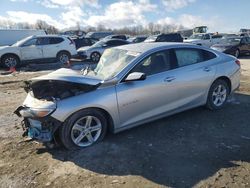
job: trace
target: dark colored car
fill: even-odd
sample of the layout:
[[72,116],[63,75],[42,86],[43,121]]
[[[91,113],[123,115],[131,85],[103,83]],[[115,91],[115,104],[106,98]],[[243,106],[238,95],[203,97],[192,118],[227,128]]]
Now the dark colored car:
[[250,53],[250,37],[233,37],[231,38],[227,38],[223,40],[221,44],[216,44],[211,47],[212,49],[232,55],[236,57],[238,57],[243,54]]
[[126,35],[110,35],[104,38],[107,39],[116,39],[127,40],[127,39]]
[[183,42],[183,38],[182,38],[181,34],[177,33],[170,33],[166,34],[162,33],[164,34],[153,35],[147,38],[144,42]]
[[94,44],[94,43],[98,41],[98,40],[90,38],[73,38],[71,39],[75,42],[76,48],[77,49],[78,49],[85,46],[90,46]]
[[149,37],[145,36],[134,36],[136,37],[132,37],[128,39],[127,40],[132,43],[139,43],[144,41]]

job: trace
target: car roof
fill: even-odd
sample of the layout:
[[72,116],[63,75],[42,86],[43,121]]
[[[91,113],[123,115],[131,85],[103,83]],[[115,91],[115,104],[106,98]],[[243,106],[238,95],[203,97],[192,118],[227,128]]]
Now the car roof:
[[142,42],[144,43],[139,43],[131,44],[115,47],[121,49],[131,51],[142,53],[150,50],[158,48],[171,47],[197,47],[197,45],[184,43],[165,42],[164,42]]
[[34,35],[31,37],[66,37],[68,36],[60,35]]

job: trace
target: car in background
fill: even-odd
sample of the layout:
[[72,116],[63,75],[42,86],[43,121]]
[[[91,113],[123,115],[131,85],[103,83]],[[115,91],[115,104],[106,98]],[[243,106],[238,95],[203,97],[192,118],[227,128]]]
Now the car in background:
[[146,40],[148,36],[134,36],[136,37],[131,37],[127,39],[129,42],[134,43],[138,43],[142,42]]
[[127,40],[127,36],[125,35],[110,35],[104,38],[105,39],[118,39]]
[[78,38],[71,38],[75,43],[76,49],[78,49],[85,46],[90,46],[97,42],[98,40],[91,38],[84,38],[86,37],[81,38],[77,37]]
[[110,35],[111,35],[115,34],[112,32],[104,31],[102,32],[88,32],[85,37],[90,38],[92,38],[98,40],[102,39]]
[[23,124],[24,134],[32,138],[41,142],[49,143],[57,140],[69,149],[73,149],[84,148],[94,144],[103,139],[108,131],[115,133],[140,125],[196,107],[201,106],[205,106],[211,110],[218,110],[223,108],[227,104],[227,100],[230,94],[239,87],[240,81],[240,62],[234,57],[197,45],[174,43],[138,43],[107,49],[104,53],[99,62],[94,70],[85,69],[84,71],[80,71],[68,69],[60,69],[47,75],[31,79],[26,82],[27,97],[23,103],[15,112],[18,116],[24,118]]
[[212,45],[221,43],[221,42],[223,35],[218,34],[214,35],[216,34],[206,33],[197,33],[190,36],[190,37],[184,40],[184,43],[189,43],[198,45],[207,47],[211,47]]
[[221,44],[217,44],[212,46],[211,48],[218,51],[228,54],[232,55],[238,58],[240,55],[250,53],[250,37],[233,37],[229,38],[225,38],[222,42]]
[[104,39],[100,41],[99,41],[93,45],[89,47],[84,47],[80,48],[77,50],[78,54],[81,58],[87,59],[91,59],[92,61],[96,63],[100,61],[99,60],[101,56],[104,51],[105,50],[112,47],[124,45],[129,44],[129,42],[125,40],[117,39]]
[[72,56],[76,56],[77,53],[74,41],[68,37],[63,36],[51,35],[40,35],[36,36],[31,36],[23,39],[10,46],[6,46],[0,47],[0,57],[1,65],[7,67],[11,67],[21,65],[24,63],[36,61],[36,62],[40,61],[49,60],[56,60],[61,63],[66,63]]
[[183,42],[183,38],[182,38],[181,34],[177,33],[169,33],[167,34],[161,34],[149,36],[144,42]]
[[0,29],[0,46],[12,45],[18,41],[30,36],[37,35],[45,35],[47,34],[46,31],[42,30],[28,29]]

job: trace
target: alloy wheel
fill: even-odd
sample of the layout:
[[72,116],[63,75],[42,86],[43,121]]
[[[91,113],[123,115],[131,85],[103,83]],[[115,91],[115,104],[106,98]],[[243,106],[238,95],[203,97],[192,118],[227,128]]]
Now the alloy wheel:
[[218,107],[224,104],[225,101],[227,97],[227,90],[225,86],[221,84],[219,84],[214,90],[212,94],[212,100],[214,105]]
[[86,147],[91,145],[97,141],[101,134],[102,130],[102,125],[100,119],[94,116],[86,116],[77,120],[74,124],[71,130],[71,138],[72,140],[77,146],[82,147]]

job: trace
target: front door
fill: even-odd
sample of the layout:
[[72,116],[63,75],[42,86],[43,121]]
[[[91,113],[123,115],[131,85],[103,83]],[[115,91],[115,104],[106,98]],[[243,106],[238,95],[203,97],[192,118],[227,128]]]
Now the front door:
[[178,91],[170,82],[173,81],[170,75],[173,67],[171,64],[170,52],[168,50],[164,50],[153,54],[147,57],[134,68],[129,72],[142,72],[146,74],[147,78],[142,81],[121,82],[116,86],[118,105],[120,116],[120,127],[127,126],[131,124],[138,123],[143,120],[150,118],[168,111],[168,107],[167,104],[171,102]]
[[37,38],[33,38],[31,39],[26,42],[20,47],[19,46],[22,58],[20,59],[25,60],[32,60],[39,59],[43,58],[43,50],[41,46],[37,45]]

